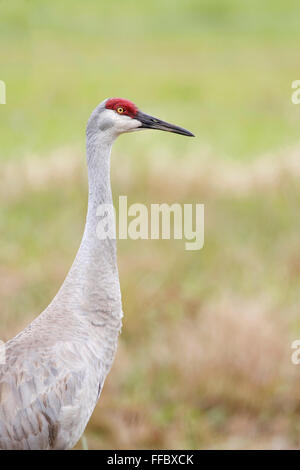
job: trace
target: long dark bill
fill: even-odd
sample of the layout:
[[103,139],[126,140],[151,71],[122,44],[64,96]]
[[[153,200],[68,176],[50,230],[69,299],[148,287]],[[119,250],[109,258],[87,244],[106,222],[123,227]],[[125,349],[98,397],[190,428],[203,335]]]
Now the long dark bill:
[[142,123],[141,128],[145,128],[154,129],[171,132],[187,136],[193,136],[194,138],[194,134],[185,129],[156,118],[146,114],[140,111],[137,111],[139,112],[135,115],[135,119],[139,120]]

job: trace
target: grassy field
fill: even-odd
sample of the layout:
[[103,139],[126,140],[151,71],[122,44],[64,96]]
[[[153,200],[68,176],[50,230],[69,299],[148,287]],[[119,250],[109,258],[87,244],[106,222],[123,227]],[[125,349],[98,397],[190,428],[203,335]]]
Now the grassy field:
[[201,1],[103,2],[91,1],[39,2],[35,0],[9,2],[0,1],[0,79],[7,83],[7,105],[0,105],[0,168],[2,209],[0,213],[0,339],[8,340],[44,309],[61,285],[78,247],[83,229],[87,198],[87,185],[84,153],[85,125],[91,110],[106,96],[123,96],[136,102],[143,110],[192,130],[198,139],[148,132],[120,137],[114,148],[112,160],[112,180],[114,196],[127,195],[129,203],[178,202],[205,203],[205,247],[200,252],[186,252],[183,241],[141,241],[123,240],[118,242],[120,276],[125,316],[116,360],[86,433],[90,448],[300,448],[300,418],[299,367],[291,364],[291,341],[300,338],[300,265],[298,208],[300,203],[299,123],[300,107],[291,104],[291,82],[299,77],[299,3],[292,1]]

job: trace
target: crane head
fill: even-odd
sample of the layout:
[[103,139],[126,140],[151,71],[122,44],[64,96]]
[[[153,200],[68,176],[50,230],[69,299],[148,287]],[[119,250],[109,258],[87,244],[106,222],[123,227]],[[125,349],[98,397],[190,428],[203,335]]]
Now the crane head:
[[110,98],[103,101],[92,114],[88,126],[92,127],[95,131],[99,130],[106,131],[116,136],[122,133],[131,132],[146,129],[155,129],[179,134],[187,136],[194,136],[191,132],[181,127],[169,123],[144,113],[138,109],[134,103],[128,100],[120,98]]

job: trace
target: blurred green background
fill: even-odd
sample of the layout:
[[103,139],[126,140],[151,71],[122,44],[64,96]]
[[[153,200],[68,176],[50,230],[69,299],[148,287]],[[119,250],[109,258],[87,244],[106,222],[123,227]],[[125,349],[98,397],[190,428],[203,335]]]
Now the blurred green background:
[[0,215],[0,295],[1,339],[8,340],[43,310],[58,290],[74,258],[83,231],[87,198],[87,183],[85,163],[85,126],[91,110],[106,97],[119,96],[133,100],[144,111],[194,131],[196,140],[150,131],[120,137],[113,149],[112,180],[114,196],[127,195],[129,202],[205,203],[205,247],[199,252],[185,252],[183,241],[119,241],[118,246],[120,274],[125,319],[116,360],[86,432],[89,448],[300,448],[300,405],[299,368],[291,363],[291,341],[300,338],[300,264],[298,215],[300,200],[299,122],[300,106],[291,104],[292,81],[299,78],[299,2],[246,0],[126,1],[73,1],[0,0],[0,79],[7,83],[7,105],[0,105],[1,210]]

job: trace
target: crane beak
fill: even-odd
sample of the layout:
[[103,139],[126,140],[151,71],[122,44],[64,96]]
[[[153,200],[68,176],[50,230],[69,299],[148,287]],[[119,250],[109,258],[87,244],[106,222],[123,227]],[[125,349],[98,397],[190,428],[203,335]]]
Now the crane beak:
[[193,134],[187,130],[178,126],[171,124],[146,114],[140,111],[138,111],[134,118],[140,121],[142,123],[141,124],[140,128],[144,128],[155,129],[170,132],[179,134],[187,136],[191,136],[194,137],[194,134]]

